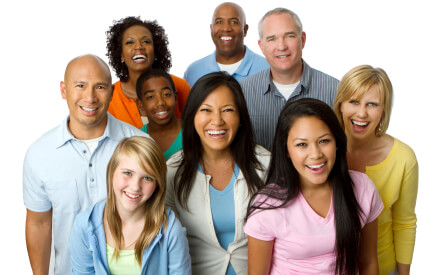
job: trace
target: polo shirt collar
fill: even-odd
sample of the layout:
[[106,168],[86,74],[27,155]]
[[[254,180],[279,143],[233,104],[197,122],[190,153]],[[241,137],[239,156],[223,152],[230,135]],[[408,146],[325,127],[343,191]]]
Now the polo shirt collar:
[[[107,112],[107,125],[105,131],[103,135],[100,139],[99,141],[100,141],[108,137],[114,140],[118,141],[125,137],[122,131],[119,131],[119,129],[117,119],[115,119],[112,115]],[[64,145],[68,142],[72,140],[76,139],[72,134],[69,129],[68,127],[69,115],[62,123],[59,127],[59,134],[56,145],[56,149]]]
[[[245,49],[245,54],[240,65],[237,69],[233,74],[233,75],[236,74],[245,77],[247,77],[249,73],[250,69],[252,65],[253,59],[253,54],[246,45],[244,45]],[[220,68],[216,60],[216,51],[214,51],[213,56],[213,66],[218,70],[216,71],[220,71]]]

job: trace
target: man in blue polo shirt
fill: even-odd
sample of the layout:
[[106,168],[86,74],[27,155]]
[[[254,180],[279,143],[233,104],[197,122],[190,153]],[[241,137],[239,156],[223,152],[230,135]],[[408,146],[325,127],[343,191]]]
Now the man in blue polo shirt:
[[192,87],[199,78],[208,73],[219,71],[225,71],[232,75],[238,82],[248,76],[258,72],[268,67],[267,61],[261,56],[253,52],[244,45],[244,38],[248,32],[248,27],[243,9],[235,3],[227,2],[221,4],[215,9],[210,27],[211,32],[211,36],[216,48],[215,52],[207,56],[192,63],[187,69],[184,74],[184,78],[188,83]]
[[338,80],[309,66],[302,58],[302,53],[306,40],[306,34],[303,30],[301,21],[295,13],[285,8],[276,8],[266,13],[259,22],[259,45],[271,68],[264,70],[245,79],[240,82],[247,104],[257,143],[271,150],[274,135],[279,115],[285,104],[289,101],[305,98],[313,98],[321,100],[331,106],[336,95]]
[[[26,236],[27,248],[33,274],[48,274],[50,259],[50,254],[54,256],[54,274],[71,274],[70,256],[68,250],[68,241],[75,216],[94,203],[106,198],[106,170],[108,162],[118,143],[121,139],[135,135],[142,136],[148,136],[134,127],[116,119],[107,112],[112,95],[111,75],[107,64],[97,56],[88,55],[75,58],[69,62],[65,72],[64,80],[60,84],[61,95],[67,102],[69,114],[62,124],[46,133],[31,145],[26,154],[23,171],[23,192],[24,204],[27,209],[26,226]],[[54,250],[51,254],[51,245],[53,239]]]

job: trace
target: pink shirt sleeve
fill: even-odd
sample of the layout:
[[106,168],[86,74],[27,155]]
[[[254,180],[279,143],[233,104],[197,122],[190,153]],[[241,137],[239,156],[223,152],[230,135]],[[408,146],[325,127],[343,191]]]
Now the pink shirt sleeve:
[[366,174],[355,171],[348,171],[354,183],[355,195],[358,202],[362,210],[362,218],[361,216],[362,227],[371,222],[375,220],[381,213],[384,207],[380,196],[374,184],[371,180]]
[[[267,241],[271,241],[276,238],[276,234],[275,230],[281,225],[276,226],[277,216],[277,212],[280,209],[268,209],[266,210],[255,210],[249,217],[244,227],[244,231],[247,235],[257,239]],[[266,196],[262,195],[258,195],[255,202],[263,201]],[[267,202],[270,203],[276,200],[272,199],[268,199]],[[264,205],[268,205],[266,202]]]

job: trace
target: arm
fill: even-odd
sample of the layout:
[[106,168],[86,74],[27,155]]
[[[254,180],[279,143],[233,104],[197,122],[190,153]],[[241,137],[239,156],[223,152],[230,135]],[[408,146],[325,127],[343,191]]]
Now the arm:
[[[412,162],[412,156],[409,156],[409,162],[413,163],[410,166],[407,162],[405,168],[401,184],[399,197],[392,207],[392,222],[396,260],[398,265],[398,269],[400,269],[400,264],[410,265],[412,259],[415,242],[416,232],[416,215],[415,211],[418,187],[418,164],[415,157],[413,155],[414,161]],[[403,271],[407,270],[402,265]],[[400,275],[409,273],[399,273]]]
[[401,275],[409,275],[410,273],[410,264],[404,264],[397,262],[397,266],[398,274]]
[[25,230],[26,242],[28,254],[30,261],[31,267],[34,275],[42,274],[45,275],[49,273],[49,267],[51,250],[52,228],[52,209],[46,212],[34,212],[27,209],[26,224]]
[[378,274],[379,270],[378,271],[377,250],[377,243],[378,219],[376,219],[369,223],[364,226],[361,232],[359,250],[359,256],[358,260],[359,272],[360,275],[370,274],[370,275],[374,274]]
[[274,240],[270,241],[265,241],[261,240],[248,236],[248,275],[265,275],[269,274],[272,258],[272,252],[273,248]]

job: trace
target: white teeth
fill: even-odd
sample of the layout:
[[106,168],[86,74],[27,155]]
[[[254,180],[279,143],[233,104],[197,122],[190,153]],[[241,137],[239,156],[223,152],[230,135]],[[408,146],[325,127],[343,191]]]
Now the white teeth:
[[352,123],[359,126],[366,126],[370,123],[366,122],[360,122],[352,120]]
[[167,114],[167,111],[161,111],[163,112],[158,112],[155,114],[159,115],[163,115]]
[[135,60],[142,59],[146,59],[146,56],[144,55],[136,55],[131,59]]
[[227,36],[223,36],[219,38],[222,40],[227,41],[228,41],[232,40],[232,37]]
[[224,130],[218,130],[220,131],[214,130],[209,130],[206,132],[210,135],[215,135],[224,134],[228,131]]
[[131,198],[135,199],[141,196],[142,195],[133,195],[127,192],[125,192],[126,195]]
[[308,165],[306,166],[312,169],[317,169],[322,167],[326,164],[324,163],[317,165]]
[[277,57],[282,58],[286,58],[288,56],[286,55],[280,55]]
[[89,108],[81,106],[82,109],[89,112],[95,111],[97,108]]

